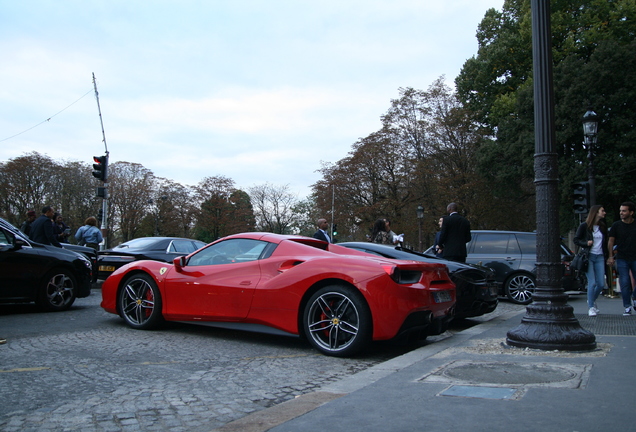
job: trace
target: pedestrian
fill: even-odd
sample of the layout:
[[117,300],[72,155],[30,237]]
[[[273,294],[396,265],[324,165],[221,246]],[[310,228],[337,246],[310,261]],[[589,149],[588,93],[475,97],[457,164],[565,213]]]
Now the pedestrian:
[[42,210],[42,214],[31,224],[30,235],[29,237],[35,242],[58,247],[62,247],[57,238],[55,225],[53,219],[55,211],[51,206],[45,206]]
[[587,294],[588,314],[591,318],[595,316],[600,312],[595,302],[605,286],[605,262],[609,256],[607,244],[608,240],[607,228],[604,219],[606,213],[602,205],[595,205],[590,208],[586,221],[579,226],[573,241],[577,245],[588,250],[588,267],[586,272],[588,283]]
[[399,244],[403,242],[404,240],[404,234],[397,235],[392,231],[391,226],[391,221],[387,218],[385,218],[386,232],[387,230],[390,240],[390,244]]
[[387,229],[386,220],[382,218],[377,220],[373,227],[371,237],[371,241],[375,243],[384,244],[393,244],[392,239]]
[[433,252],[437,258],[442,256],[439,239],[440,239],[442,225],[443,223],[443,217],[440,217],[438,221],[439,231],[435,234],[435,238],[433,248]]
[[36,218],[36,212],[32,210],[31,210],[27,212],[27,218],[22,224],[20,228],[20,231],[24,233],[27,237],[30,235],[31,225]]
[[79,245],[84,245],[92,248],[97,251],[99,248],[99,243],[103,242],[103,237],[101,231],[97,226],[97,221],[95,217],[91,216],[86,219],[83,226],[79,228],[75,234],[75,237]]
[[327,231],[328,229],[328,223],[326,219],[322,218],[321,218],[316,221],[316,224],[318,228],[316,232],[314,233],[313,237],[317,239],[325,241],[329,243],[331,243],[332,242],[329,235]]
[[68,239],[71,230],[69,226],[65,224],[63,220],[63,216],[59,213],[55,213],[54,217],[55,227],[58,239],[61,243],[68,243]]
[[633,289],[630,276],[630,271],[636,275],[636,223],[634,223],[634,214],[636,210],[636,205],[632,202],[625,202],[620,205],[619,215],[621,219],[613,223],[608,233],[608,245],[609,257],[606,263],[612,267],[615,263],[618,274],[620,287],[624,310],[623,316],[629,316],[636,307],[636,301],[633,297],[632,293]]
[[458,213],[458,206],[455,202],[447,205],[447,212],[450,214],[443,219],[439,241],[440,248],[443,258],[447,260],[465,263],[467,255],[466,245],[471,239],[470,222]]

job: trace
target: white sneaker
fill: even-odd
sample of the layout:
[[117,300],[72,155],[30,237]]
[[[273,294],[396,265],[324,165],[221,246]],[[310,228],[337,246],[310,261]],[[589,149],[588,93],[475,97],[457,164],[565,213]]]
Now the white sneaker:
[[623,316],[630,316],[631,314],[631,310],[632,308],[630,307],[625,308],[625,312],[624,310]]
[[597,315],[597,311],[596,308],[592,307],[593,308],[589,308],[588,314],[589,315],[587,316],[594,317]]

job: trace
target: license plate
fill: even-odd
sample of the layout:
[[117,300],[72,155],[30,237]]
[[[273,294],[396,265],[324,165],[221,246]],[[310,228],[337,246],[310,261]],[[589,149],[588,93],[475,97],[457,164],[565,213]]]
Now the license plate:
[[453,299],[449,291],[437,291],[433,293],[435,303],[440,303],[449,302]]
[[99,271],[110,272],[114,272],[116,270],[114,266],[99,266]]

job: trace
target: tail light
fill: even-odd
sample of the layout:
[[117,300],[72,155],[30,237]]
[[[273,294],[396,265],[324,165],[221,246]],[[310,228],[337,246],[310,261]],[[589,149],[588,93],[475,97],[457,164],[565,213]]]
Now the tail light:
[[391,278],[395,282],[399,284],[412,284],[416,283],[420,281],[422,276],[422,272],[413,270],[403,270],[396,266],[392,265],[384,265],[382,266],[385,271]]

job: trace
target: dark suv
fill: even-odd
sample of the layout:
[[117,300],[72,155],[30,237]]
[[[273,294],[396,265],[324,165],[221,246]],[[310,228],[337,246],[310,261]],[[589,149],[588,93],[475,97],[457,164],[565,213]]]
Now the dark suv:
[[[471,231],[472,239],[467,245],[467,262],[482,265],[495,270],[495,276],[500,288],[500,293],[515,303],[526,304],[531,302],[532,293],[536,285],[536,233],[526,232],[480,230]],[[565,290],[579,290],[578,282],[571,274],[569,264],[574,254],[566,245],[560,242],[561,260],[564,265],[564,270],[562,282]]]

